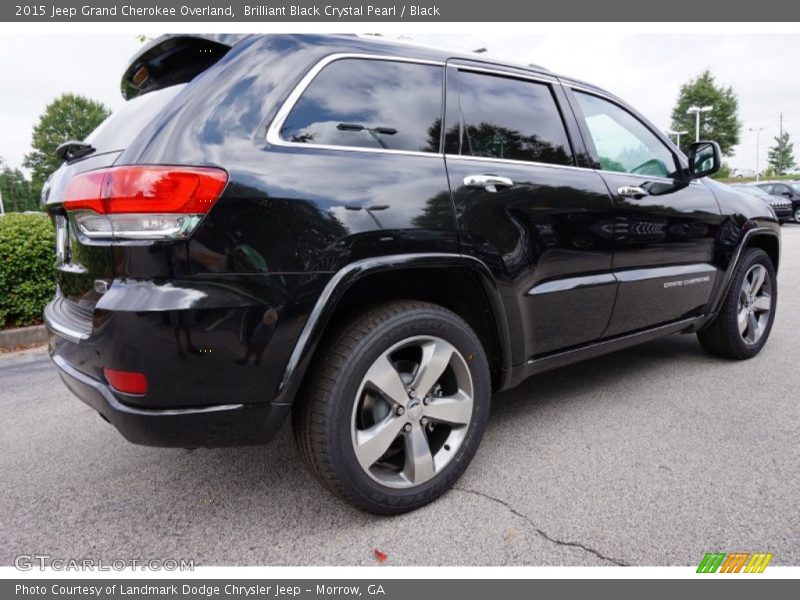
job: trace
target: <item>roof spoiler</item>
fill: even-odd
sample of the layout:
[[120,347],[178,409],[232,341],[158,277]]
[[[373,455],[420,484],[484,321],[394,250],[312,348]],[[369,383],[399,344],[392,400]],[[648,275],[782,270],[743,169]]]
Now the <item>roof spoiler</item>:
[[247,36],[242,34],[171,34],[161,36],[144,45],[132,59],[122,78],[121,91],[123,98],[128,100],[148,92],[189,81],[216,63],[236,44]]

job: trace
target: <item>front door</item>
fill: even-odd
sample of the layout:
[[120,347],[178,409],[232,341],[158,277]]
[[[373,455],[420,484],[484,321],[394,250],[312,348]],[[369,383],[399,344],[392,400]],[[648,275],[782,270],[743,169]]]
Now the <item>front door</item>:
[[590,92],[572,89],[577,116],[583,121],[590,153],[594,154],[614,202],[614,239],[613,273],[620,283],[613,315],[604,336],[609,337],[699,315],[710,296],[719,272],[714,263],[715,238],[721,219],[719,207],[713,194],[701,180],[689,181],[680,158],[643,120],[615,101]]
[[599,338],[611,317],[617,282],[611,274],[612,245],[612,203],[602,178],[588,166],[582,169],[575,158],[583,149],[576,150],[566,125],[577,126],[563,117],[559,83],[553,78],[513,72],[450,64],[447,70],[445,158],[458,221],[462,252],[480,259],[493,271],[502,295],[514,341],[514,360],[516,365],[530,358]]

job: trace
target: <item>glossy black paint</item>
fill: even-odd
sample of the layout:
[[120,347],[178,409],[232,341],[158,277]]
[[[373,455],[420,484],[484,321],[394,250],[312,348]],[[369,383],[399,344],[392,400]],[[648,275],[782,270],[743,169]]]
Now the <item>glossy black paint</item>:
[[327,283],[307,320],[289,361],[274,402],[290,404],[301,385],[303,377],[328,325],[333,318],[337,307],[349,290],[358,282],[366,278],[399,270],[410,271],[412,279],[422,270],[447,271],[465,271],[476,278],[483,293],[482,301],[486,307],[486,317],[492,325],[499,354],[498,365],[501,371],[500,382],[511,373],[512,340],[502,298],[494,276],[482,261],[454,253],[420,253],[416,254],[397,254],[357,260],[340,269]]
[[[62,214],[60,203],[68,178],[79,172],[112,164],[179,164],[225,167],[230,180],[221,198],[187,242],[98,244],[72,236],[73,260],[59,266],[59,289],[91,335],[79,344],[55,335],[50,350],[70,387],[135,442],[163,445],[224,445],[238,442],[218,429],[236,422],[203,416],[235,409],[252,421],[238,443],[266,442],[293,400],[340,305],[360,306],[370,301],[370,282],[418,272],[458,274],[441,282],[476,282],[452,291],[483,307],[473,326],[488,328],[495,388],[506,388],[533,372],[688,327],[698,328],[714,313],[742,242],[776,237],[777,224],[765,205],[704,180],[688,183],[685,159],[674,149],[682,170],[673,180],[636,180],[650,192],[643,200],[619,199],[613,191],[633,176],[600,172],[580,114],[570,98],[572,82],[538,69],[488,63],[427,49],[344,36],[247,36],[215,56],[215,61],[188,83],[144,94],[132,102],[147,101],[151,94],[169,93],[169,101],[136,124],[139,131],[113,152],[103,151],[64,165],[50,182],[46,201],[51,214]],[[268,143],[267,130],[296,85],[320,60],[336,53],[388,56],[443,66],[442,127],[431,123],[432,140],[441,139],[441,151],[403,153]],[[550,87],[569,145],[570,164],[555,165],[464,156],[452,144],[460,124],[451,80],[461,70],[485,69],[541,82]],[[146,373],[150,386],[146,395],[133,397],[113,391],[103,380],[103,367]],[[685,266],[707,265],[711,278],[688,293],[662,285],[681,277]],[[464,185],[464,178],[477,173],[508,177],[513,186],[493,192]],[[449,290],[419,289],[410,284],[402,293],[414,299]],[[153,424],[164,410],[179,411],[169,427]],[[108,292],[97,292],[95,280],[108,283]],[[161,51],[156,43],[146,50],[151,58]],[[171,426],[175,444],[165,442]]]
[[[717,268],[713,265],[715,240],[722,218],[714,195],[700,182],[654,181],[631,175],[602,173],[611,193],[624,185],[638,185],[651,192],[641,199],[615,198],[615,243],[613,271],[618,274],[620,281],[614,315],[605,334],[611,336],[700,314],[713,286]],[[700,280],[690,286],[663,287],[675,278],[671,269],[683,265],[702,266],[709,276],[708,280]],[[624,277],[631,270],[645,271],[644,277]]]
[[53,353],[53,360],[66,387],[99,413],[103,419],[113,424],[127,440],[133,443],[165,447],[212,447],[262,444],[277,433],[289,412],[289,406],[265,403],[255,404],[230,404],[204,408],[172,409],[142,409],[121,398],[100,381],[79,371],[59,353]]
[[[492,271],[500,287],[511,329],[520,333],[512,340],[517,364],[531,356],[592,340],[601,336],[611,316],[616,292],[616,282],[609,282],[542,294],[531,294],[538,286],[559,279],[606,273],[611,270],[613,239],[612,205],[601,178],[595,172],[521,164],[505,164],[447,156],[448,169],[453,187],[453,198],[462,228],[462,252],[483,261]],[[509,177],[516,185],[493,193],[464,186],[463,179],[470,175],[488,173]],[[593,310],[584,310],[590,304]]]

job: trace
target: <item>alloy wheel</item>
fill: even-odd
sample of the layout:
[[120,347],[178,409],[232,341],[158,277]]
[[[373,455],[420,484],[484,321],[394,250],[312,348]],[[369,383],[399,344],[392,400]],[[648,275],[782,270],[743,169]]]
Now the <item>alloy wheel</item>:
[[768,325],[772,306],[772,284],[767,270],[762,264],[754,264],[746,273],[740,290],[737,319],[739,332],[745,342],[751,345],[757,343],[761,338]]
[[472,420],[474,397],[472,377],[464,357],[453,345],[441,338],[433,336],[416,336],[399,342],[380,355],[366,372],[356,394],[351,421],[352,443],[359,466],[373,479],[384,486],[395,488],[409,488],[424,484],[445,468],[455,455],[463,442]]

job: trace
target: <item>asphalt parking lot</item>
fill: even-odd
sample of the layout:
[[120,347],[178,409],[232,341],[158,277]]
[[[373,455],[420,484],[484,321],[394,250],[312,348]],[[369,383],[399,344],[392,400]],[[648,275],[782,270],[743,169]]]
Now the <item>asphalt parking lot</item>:
[[769,343],[757,358],[739,364],[705,356],[694,336],[676,336],[536,377],[516,389],[494,397],[490,427],[475,460],[455,489],[431,506],[401,517],[383,518],[363,514],[327,494],[301,465],[288,427],[267,447],[226,450],[171,450],[132,446],[63,387],[43,348],[0,355],[0,481],[0,564],[12,564],[17,554],[45,553],[55,557],[104,559],[183,558],[207,565],[375,564],[374,549],[382,550],[392,565],[696,565],[707,551],[774,552],[773,564],[800,565],[800,379],[798,333],[800,329],[800,226],[786,225],[784,231],[777,318]]

